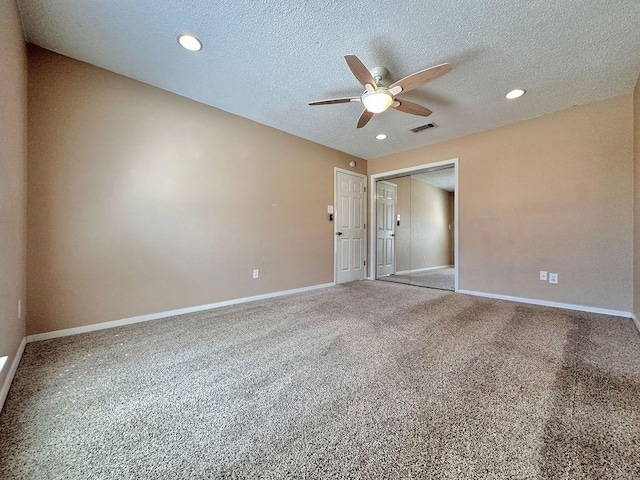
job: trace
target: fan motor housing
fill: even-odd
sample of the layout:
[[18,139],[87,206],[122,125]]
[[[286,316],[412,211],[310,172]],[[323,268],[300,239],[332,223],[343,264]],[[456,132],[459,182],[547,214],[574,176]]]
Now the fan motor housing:
[[370,72],[372,76],[377,83],[378,86],[383,85],[387,86],[386,85],[385,79],[388,75],[389,73],[387,69],[388,68],[378,66],[371,69]]

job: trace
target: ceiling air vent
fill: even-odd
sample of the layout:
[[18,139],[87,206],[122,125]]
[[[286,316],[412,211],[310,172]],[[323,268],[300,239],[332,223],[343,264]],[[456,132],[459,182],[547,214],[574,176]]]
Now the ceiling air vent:
[[412,129],[411,130],[413,133],[417,133],[425,130],[433,128],[438,127],[438,125],[432,122]]

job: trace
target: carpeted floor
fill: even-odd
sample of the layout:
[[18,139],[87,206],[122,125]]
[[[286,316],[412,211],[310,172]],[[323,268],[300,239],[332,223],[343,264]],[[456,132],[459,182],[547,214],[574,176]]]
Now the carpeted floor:
[[444,290],[455,291],[455,267],[445,267],[443,268],[409,274],[396,274],[380,277],[379,280],[412,285],[430,288],[434,288]]
[[92,333],[28,344],[0,420],[0,477],[6,479],[368,478],[501,479],[640,479],[640,336],[630,320],[499,301],[381,282],[365,281],[316,291]]

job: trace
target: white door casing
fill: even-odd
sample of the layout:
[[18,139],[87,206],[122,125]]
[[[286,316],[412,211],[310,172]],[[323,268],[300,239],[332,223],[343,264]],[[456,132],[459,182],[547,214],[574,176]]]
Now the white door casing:
[[365,279],[366,275],[366,229],[365,208],[366,176],[342,170],[335,168],[335,259],[336,284]]
[[395,273],[395,223],[397,192],[397,186],[391,183],[381,181],[376,183],[376,249],[377,253],[376,264],[376,276],[378,277]]

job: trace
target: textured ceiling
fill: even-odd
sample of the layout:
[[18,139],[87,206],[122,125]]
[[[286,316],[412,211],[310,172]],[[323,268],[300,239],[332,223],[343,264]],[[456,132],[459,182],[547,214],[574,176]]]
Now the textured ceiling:
[[432,185],[438,188],[451,192],[455,192],[455,169],[453,168],[440,169],[424,173],[412,175],[412,177]]
[[[43,47],[159,87],[316,142],[367,159],[530,118],[564,108],[631,92],[640,68],[640,0],[450,0],[374,2],[347,0],[236,0],[232,1],[188,0],[18,0],[27,40]],[[407,99],[423,104],[435,112],[428,119],[391,110],[375,116],[363,130],[354,128],[362,108],[359,103],[309,107],[308,101],[361,94],[361,89],[342,57],[349,52],[355,54],[369,67],[386,66],[393,81],[437,63],[450,62],[453,72],[406,95]],[[191,32],[202,40],[204,49],[196,54],[180,48],[175,39],[182,32]],[[527,88],[528,94],[516,101],[505,100],[505,93],[515,87]],[[433,120],[440,127],[415,134],[408,130]],[[375,140],[376,133],[386,132],[388,140]]]

